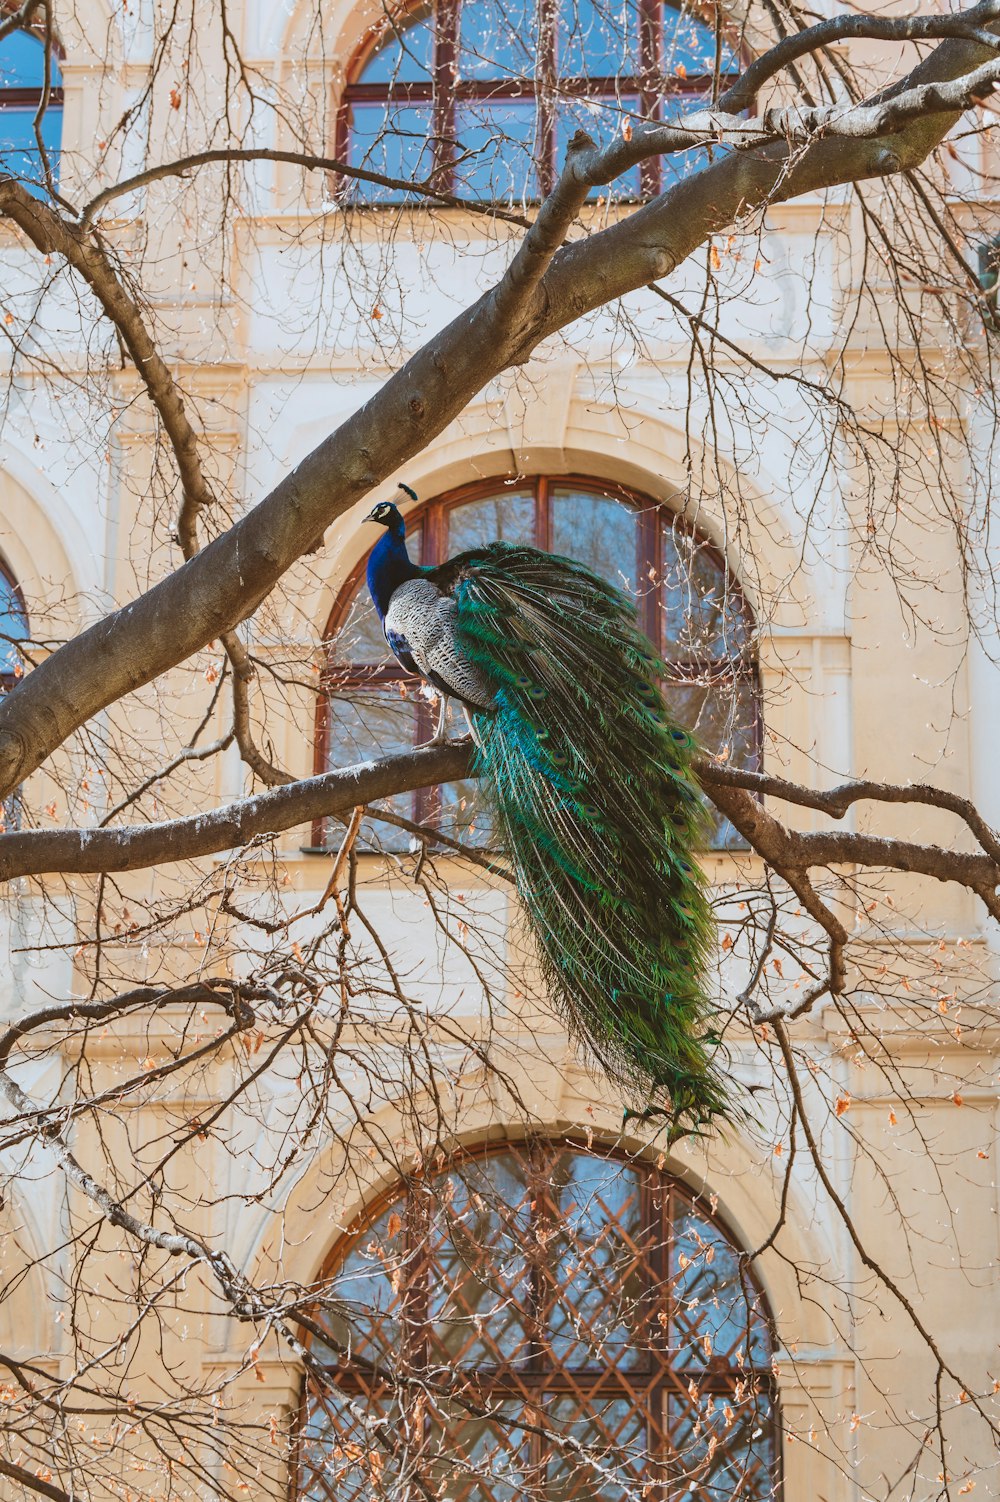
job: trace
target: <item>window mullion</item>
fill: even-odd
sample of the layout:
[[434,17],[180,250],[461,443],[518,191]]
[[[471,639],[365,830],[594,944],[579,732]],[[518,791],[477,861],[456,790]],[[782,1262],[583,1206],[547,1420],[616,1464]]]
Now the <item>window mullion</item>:
[[548,477],[542,476],[536,481],[535,504],[535,522],[536,546],[543,551],[549,551],[551,546],[550,509],[550,482]]
[[440,189],[454,191],[455,92],[459,36],[460,0],[438,0],[435,11],[433,98],[434,169]]
[[561,164],[556,161],[556,128],[555,111],[557,78],[556,38],[557,22],[555,0],[538,0],[538,65],[536,71],[536,122],[538,134],[536,153],[540,192],[543,197],[551,191],[558,176]]
[[[640,79],[640,111],[644,119],[651,120],[658,117],[659,75],[661,56],[662,0],[640,0],[639,11]],[[660,157],[655,156],[644,159],[640,165],[640,178],[642,197],[652,197],[659,193],[662,179]]]

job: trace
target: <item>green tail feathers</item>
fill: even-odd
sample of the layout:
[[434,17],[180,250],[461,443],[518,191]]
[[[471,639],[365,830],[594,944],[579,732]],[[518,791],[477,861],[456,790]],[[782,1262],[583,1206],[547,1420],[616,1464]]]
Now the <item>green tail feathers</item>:
[[497,713],[477,716],[478,769],[490,791],[501,843],[511,857],[520,893],[534,931],[547,983],[575,1033],[586,1040],[605,1069],[634,1098],[654,1087],[668,1091],[674,1120],[691,1127],[728,1111],[726,1083],[715,1062],[705,975],[715,933],[703,877],[690,854],[705,829],[705,810],[691,770],[694,741],[670,716],[657,681],[666,670],[636,625],[634,608],[626,598],[583,566],[530,549],[496,543],[470,557],[455,585],[460,648],[497,686]]

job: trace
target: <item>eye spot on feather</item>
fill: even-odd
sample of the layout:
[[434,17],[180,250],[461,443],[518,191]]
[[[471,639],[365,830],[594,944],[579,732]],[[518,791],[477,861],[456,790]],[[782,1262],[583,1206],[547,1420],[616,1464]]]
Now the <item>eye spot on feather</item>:
[[581,803],[577,805],[577,811],[582,818],[590,820],[597,819],[600,815],[601,811],[594,803]]
[[527,690],[528,698],[536,702],[546,698],[546,690],[542,685],[534,684]]
[[528,689],[532,686],[532,681],[527,675],[519,674],[514,679],[514,686],[520,689]]

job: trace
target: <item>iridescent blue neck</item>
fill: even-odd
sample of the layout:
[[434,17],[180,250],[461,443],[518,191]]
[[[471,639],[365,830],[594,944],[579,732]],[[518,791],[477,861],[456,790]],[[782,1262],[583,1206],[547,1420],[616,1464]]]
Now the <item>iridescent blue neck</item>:
[[408,555],[405,538],[405,530],[401,518],[397,525],[386,531],[373,550],[367,563],[367,584],[380,621],[384,621],[391,597],[400,584],[420,576],[423,570],[411,561]]

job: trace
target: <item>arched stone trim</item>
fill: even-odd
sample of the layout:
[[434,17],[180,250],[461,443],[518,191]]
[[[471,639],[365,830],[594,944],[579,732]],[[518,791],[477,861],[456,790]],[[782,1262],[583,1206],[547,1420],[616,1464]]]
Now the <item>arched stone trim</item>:
[[21,449],[8,439],[0,444],[0,494],[6,482],[13,481],[16,490],[0,508],[0,548],[24,595],[30,618],[35,618],[46,605],[69,599],[79,627],[96,618],[103,579],[93,537],[81,523],[79,511],[72,506],[72,495],[57,487]]

